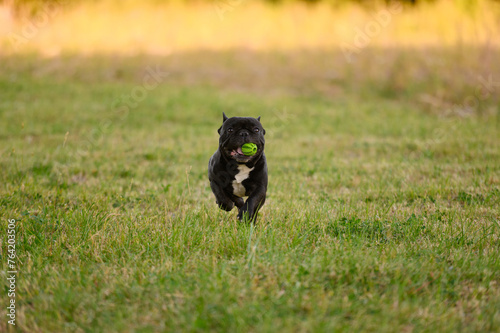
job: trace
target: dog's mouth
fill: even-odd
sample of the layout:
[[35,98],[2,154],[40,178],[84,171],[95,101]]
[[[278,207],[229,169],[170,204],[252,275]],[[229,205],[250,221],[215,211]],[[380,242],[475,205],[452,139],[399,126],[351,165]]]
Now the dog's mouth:
[[[250,155],[245,155],[242,150],[242,146],[232,149],[226,149],[227,153],[235,160],[238,162],[243,163],[245,163],[251,160],[256,154],[258,153]],[[260,150],[258,147],[257,153],[259,150]]]
[[248,155],[244,155],[244,154],[241,147],[239,147],[236,149],[231,151],[230,155],[233,156],[241,156],[245,157]]

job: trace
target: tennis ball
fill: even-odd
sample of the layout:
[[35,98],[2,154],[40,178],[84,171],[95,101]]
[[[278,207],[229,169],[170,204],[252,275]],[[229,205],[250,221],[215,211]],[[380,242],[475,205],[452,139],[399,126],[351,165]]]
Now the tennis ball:
[[257,145],[253,143],[245,143],[241,148],[242,151],[244,155],[250,156],[254,155],[257,151]]

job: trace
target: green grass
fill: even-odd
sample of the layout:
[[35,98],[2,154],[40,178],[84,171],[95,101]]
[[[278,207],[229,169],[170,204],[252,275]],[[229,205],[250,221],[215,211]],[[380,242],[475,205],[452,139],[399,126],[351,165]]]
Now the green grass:
[[[272,75],[266,79],[240,69],[236,54],[200,55],[198,59],[190,54],[175,60],[150,57],[115,58],[66,56],[47,60],[29,56],[4,57],[0,77],[0,128],[2,281],[6,281],[6,228],[9,217],[17,220],[18,285],[17,290],[17,330],[27,332],[152,332],[164,331],[283,332],[458,332],[500,331],[500,148],[498,91],[479,105],[480,110],[465,118],[419,104],[419,96],[445,90],[450,103],[460,103],[476,85],[475,80],[449,92],[444,77],[452,78],[451,69],[441,76],[429,69],[429,76],[417,82],[406,72],[398,72],[403,81],[393,81],[388,67],[359,79],[364,67],[358,63],[328,82],[313,74],[318,62],[308,63],[310,75],[290,74],[293,81]],[[230,116],[261,116],[266,130],[270,183],[267,200],[256,226],[238,223],[235,212],[225,213],[217,208],[206,177],[207,161],[217,146],[217,132],[224,112]],[[128,113],[115,111],[143,80],[147,66],[163,65],[171,74]],[[272,73],[286,72],[282,64],[284,55],[258,55],[261,65]],[[6,322],[6,298],[2,297],[0,330],[13,329]],[[400,56],[406,67],[419,61],[409,53]],[[233,70],[240,70],[240,82],[223,76]],[[323,59],[342,59],[341,53],[325,54]],[[297,63],[312,55],[298,54]]]

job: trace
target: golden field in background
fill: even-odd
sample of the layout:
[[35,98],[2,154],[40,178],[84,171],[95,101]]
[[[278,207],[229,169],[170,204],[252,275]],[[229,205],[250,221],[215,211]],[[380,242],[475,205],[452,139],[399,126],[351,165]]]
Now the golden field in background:
[[119,53],[128,55],[139,54],[166,55],[174,52],[196,50],[223,50],[242,48],[257,51],[263,50],[338,49],[344,52],[356,52],[367,47],[389,47],[479,45],[498,46],[500,42],[500,4],[485,0],[474,2],[440,1],[433,4],[422,4],[416,7],[404,6],[396,2],[389,5],[364,8],[352,4],[335,8],[327,4],[309,5],[298,3],[288,3],[280,5],[269,5],[261,2],[216,0],[212,4],[192,3],[188,5],[176,2],[165,4],[134,1],[105,1],[77,4],[62,0],[59,4],[42,6],[33,16],[17,15],[6,5],[0,8],[0,54],[31,52],[52,56],[66,53],[99,54]]
[[[495,92],[500,72],[500,2],[486,1],[438,1],[413,7],[396,2],[369,7],[346,5],[335,8],[326,4],[310,5],[292,2],[274,5],[253,1],[215,1],[211,4],[171,2],[162,4],[132,0],[120,2],[112,0],[74,4],[60,0],[59,5],[41,7],[35,15],[14,14],[12,8],[4,5],[0,10],[0,74],[25,73],[42,79],[56,77],[89,82],[141,80],[144,68],[153,64],[168,72],[165,82],[188,87],[210,86],[222,91],[285,96],[323,96],[333,100],[345,96],[357,97],[372,95],[385,98],[405,100],[424,112],[448,116],[493,115],[498,113],[500,98]],[[478,89],[486,85],[490,90],[478,97]]]

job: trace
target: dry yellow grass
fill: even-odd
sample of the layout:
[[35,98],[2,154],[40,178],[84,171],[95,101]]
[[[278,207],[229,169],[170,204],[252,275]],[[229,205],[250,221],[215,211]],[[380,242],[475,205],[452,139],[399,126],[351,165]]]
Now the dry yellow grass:
[[[212,4],[196,4],[186,5],[178,3],[158,4],[130,0],[121,2],[105,1],[74,5],[65,4],[43,8],[34,18],[14,17],[7,6],[0,7],[0,45],[2,54],[34,52],[50,56],[71,52],[87,54],[104,53],[169,55],[174,52],[204,49],[209,50],[224,50],[236,48],[256,50],[338,49],[356,46],[356,38],[362,44],[360,48],[375,47],[480,45],[486,44],[500,46],[500,5],[490,1],[482,0],[468,7],[451,1],[440,1],[434,4],[410,8],[394,5],[365,9],[353,5],[337,8],[323,4],[311,6],[299,3],[273,6],[251,1],[229,1],[217,0]],[[360,37],[364,32],[369,38]]]

